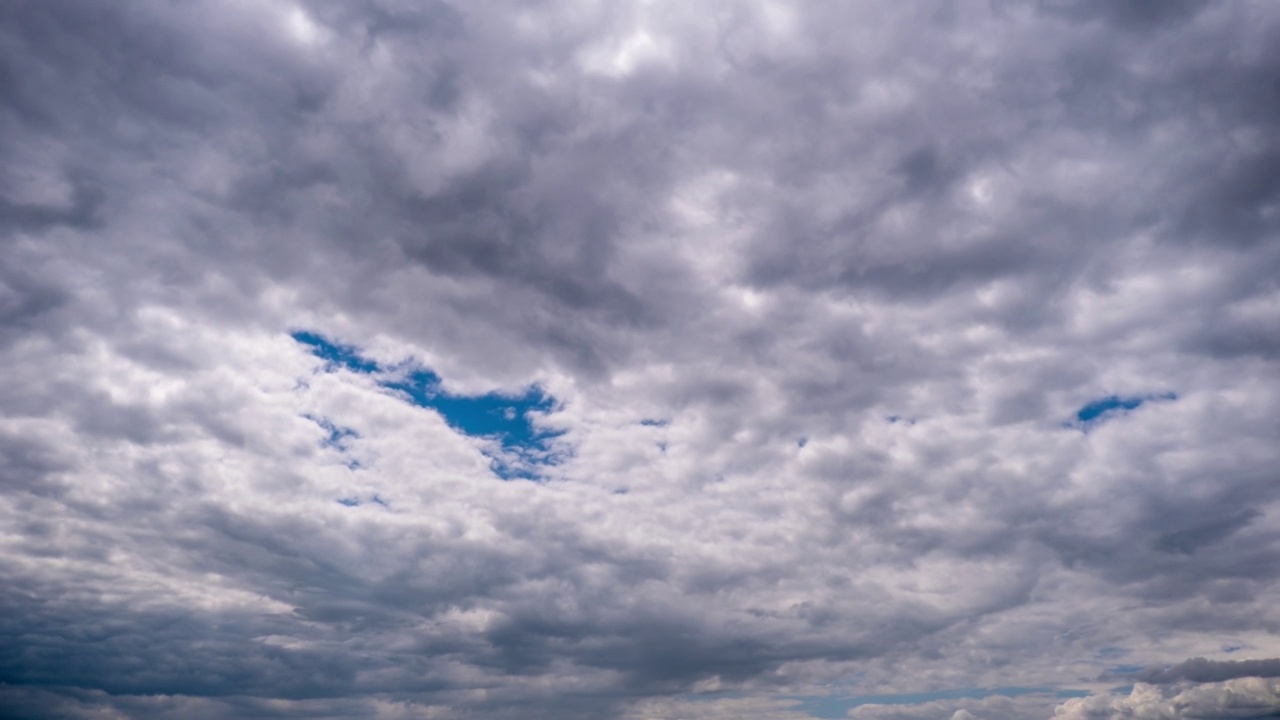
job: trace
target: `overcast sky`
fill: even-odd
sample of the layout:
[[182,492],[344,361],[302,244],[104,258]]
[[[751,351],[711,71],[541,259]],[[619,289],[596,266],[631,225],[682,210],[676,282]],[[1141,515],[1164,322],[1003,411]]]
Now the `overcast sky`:
[[0,0],[0,716],[19,719],[411,718],[697,720],[1005,720],[1264,717],[1280,711],[1280,2],[1085,0],[910,2],[584,0]]

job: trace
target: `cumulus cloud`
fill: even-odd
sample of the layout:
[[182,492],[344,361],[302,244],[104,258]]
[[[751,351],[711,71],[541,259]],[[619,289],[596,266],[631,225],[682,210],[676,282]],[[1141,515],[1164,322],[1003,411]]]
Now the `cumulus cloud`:
[[1280,681],[1266,678],[1250,677],[1186,687],[1163,687],[1141,683],[1137,684],[1129,695],[1102,695],[1070,700],[1057,708],[1053,717],[1057,720],[1114,720],[1122,718],[1198,719],[1251,718],[1276,717],[1280,712]]
[[[857,717],[1024,717],[1127,667],[1143,682],[1226,681],[1234,699],[1273,685],[1234,677],[1272,672],[1230,653],[1275,657],[1280,540],[1280,162],[1280,12],[1271,2],[944,2],[874,6],[744,0],[678,2],[307,0],[96,3],[52,0],[0,4],[0,543],[0,714],[10,717],[804,718],[837,706]],[[1170,702],[1193,689],[1141,687],[1142,698],[1071,700],[1067,708]]]

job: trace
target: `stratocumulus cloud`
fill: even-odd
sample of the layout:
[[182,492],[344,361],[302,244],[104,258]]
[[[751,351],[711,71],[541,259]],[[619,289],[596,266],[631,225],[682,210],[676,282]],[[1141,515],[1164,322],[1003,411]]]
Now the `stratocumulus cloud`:
[[825,718],[1213,717],[1275,711],[1280,530],[1280,5],[1262,0],[835,3],[764,0],[644,1],[242,0],[0,3],[0,553],[0,716],[18,718],[428,717],[439,718]]

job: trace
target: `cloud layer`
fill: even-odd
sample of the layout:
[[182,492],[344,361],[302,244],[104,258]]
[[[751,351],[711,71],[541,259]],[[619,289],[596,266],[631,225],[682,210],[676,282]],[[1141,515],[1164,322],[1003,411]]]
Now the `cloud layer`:
[[[758,1],[473,3],[310,0],[96,3],[57,0],[0,5],[0,508],[0,707],[8,717],[409,717],[466,718],[887,717],[859,698],[901,697],[894,711],[994,718],[1052,711],[1058,691],[1105,690],[1096,678],[1136,672],[1141,682],[1226,681],[1230,692],[1275,698],[1271,681],[1235,679],[1279,654],[1280,487],[1280,11],[1271,2],[944,2],[880,6]],[[1067,718],[1182,700],[1143,684],[1128,701],[1105,695],[1066,702]],[[513,416],[467,425],[436,400],[468,399],[477,418],[511,399]],[[327,361],[295,336],[344,347],[366,366]],[[522,455],[515,430],[547,443]]]
[[1188,681],[1200,683],[1217,682],[1246,677],[1280,677],[1280,659],[1275,658],[1239,661],[1214,661],[1203,658],[1194,658],[1172,666],[1147,668],[1136,675],[1137,679],[1150,684],[1166,684]]

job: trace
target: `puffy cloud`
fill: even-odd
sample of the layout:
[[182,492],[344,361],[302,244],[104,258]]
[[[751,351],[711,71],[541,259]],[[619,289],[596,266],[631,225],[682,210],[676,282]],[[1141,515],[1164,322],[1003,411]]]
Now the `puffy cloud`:
[[1250,718],[1275,717],[1280,711],[1280,681],[1268,678],[1246,677],[1215,683],[1207,683],[1190,687],[1163,687],[1142,683],[1136,684],[1129,696],[1101,695],[1070,700],[1055,710],[1054,718],[1058,720],[1111,720],[1125,718],[1159,719],[1226,718]]

